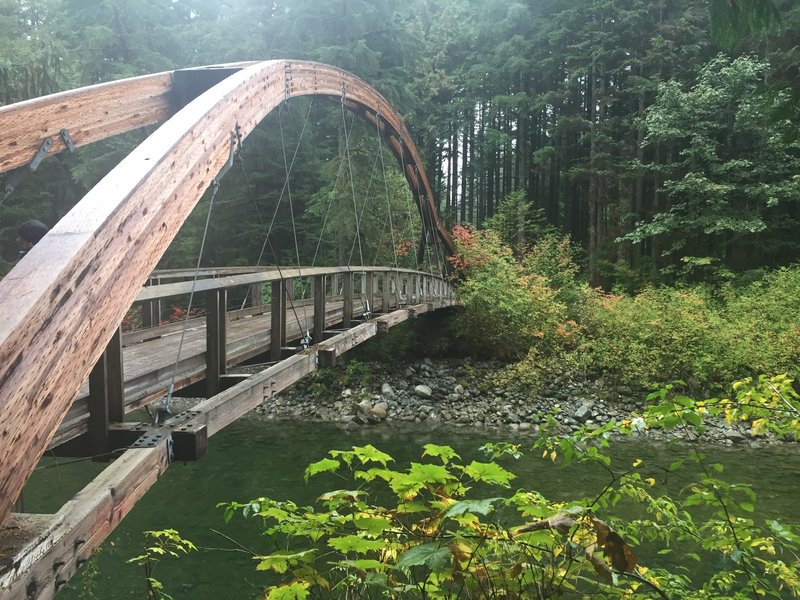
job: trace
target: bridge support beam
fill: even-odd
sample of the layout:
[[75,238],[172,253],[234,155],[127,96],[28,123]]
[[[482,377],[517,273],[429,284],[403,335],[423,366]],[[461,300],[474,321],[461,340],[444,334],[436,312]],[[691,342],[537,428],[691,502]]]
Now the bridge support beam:
[[351,325],[353,314],[353,272],[347,272],[342,275],[343,285],[343,317],[342,324],[343,328],[349,328]]
[[271,318],[270,341],[270,353],[272,361],[281,361],[282,349],[286,342],[286,320],[285,316],[286,304],[286,284],[284,280],[272,281],[271,288]]
[[89,450],[92,456],[104,455],[111,450],[109,436],[109,422],[122,422],[124,417],[124,383],[122,353],[122,340],[121,329],[118,328],[91,373],[89,379]]
[[207,396],[212,397],[221,391],[221,376],[225,374],[227,367],[227,289],[207,291],[206,298],[207,309],[206,322],[206,356]]

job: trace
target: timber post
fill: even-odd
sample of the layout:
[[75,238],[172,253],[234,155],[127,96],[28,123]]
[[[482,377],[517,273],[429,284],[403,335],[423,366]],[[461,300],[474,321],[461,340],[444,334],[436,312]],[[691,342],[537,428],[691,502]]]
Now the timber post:
[[286,337],[286,317],[285,313],[286,305],[286,284],[284,280],[277,280],[272,282],[271,287],[271,318],[270,341],[270,352],[271,360],[276,361],[281,361],[281,348],[284,346]]
[[349,271],[343,274],[343,315],[342,324],[343,328],[349,328],[351,325],[353,313],[353,273]]
[[89,378],[89,430],[88,434],[91,454],[95,456],[110,452],[109,423],[114,422],[122,422],[124,418],[124,382],[122,356],[122,343],[121,328],[118,328],[91,372]]
[[206,361],[207,397],[211,397],[221,392],[221,376],[226,373],[227,361],[227,289],[209,290],[206,295]]
[[259,307],[264,305],[264,300],[263,296],[264,286],[262,283],[256,283],[251,285],[249,291],[251,298],[251,307]]
[[314,310],[313,317],[314,321],[313,328],[314,341],[318,343],[324,340],[326,309],[326,278],[323,274],[313,277],[313,294]]
[[362,277],[365,283],[365,301],[366,305],[362,309],[365,314],[371,314],[375,312],[374,301],[374,288],[375,282],[372,271],[362,274]]
[[339,274],[335,273],[330,276],[331,296],[335,298],[339,293],[339,283],[340,279]]
[[390,296],[389,294],[391,285],[390,280],[391,275],[389,271],[385,271],[381,273],[381,289],[382,297],[381,312],[385,313],[389,312],[389,304]]

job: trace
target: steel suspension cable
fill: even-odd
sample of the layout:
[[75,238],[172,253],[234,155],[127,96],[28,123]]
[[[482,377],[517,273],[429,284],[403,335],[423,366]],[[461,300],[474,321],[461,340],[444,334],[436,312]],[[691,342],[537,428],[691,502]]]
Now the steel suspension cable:
[[345,149],[347,158],[348,168],[354,211],[354,216],[356,219],[356,235],[358,239],[359,254],[360,258],[360,263],[362,267],[364,266],[363,255],[363,251],[361,242],[358,218],[358,213],[352,166],[349,142],[349,135],[347,134],[346,125],[344,99],[344,94],[342,100],[342,117],[345,128]]
[[[188,322],[190,317],[193,305],[195,291],[207,238],[210,221],[215,199],[220,187],[219,180],[215,178],[212,184],[212,192],[210,200],[196,265],[189,297],[187,310],[182,325],[177,354],[169,386],[168,387],[167,395],[162,404],[163,409],[169,415],[172,402],[175,382],[177,377],[180,360],[188,326]],[[159,424],[161,411],[156,411],[155,424]]]

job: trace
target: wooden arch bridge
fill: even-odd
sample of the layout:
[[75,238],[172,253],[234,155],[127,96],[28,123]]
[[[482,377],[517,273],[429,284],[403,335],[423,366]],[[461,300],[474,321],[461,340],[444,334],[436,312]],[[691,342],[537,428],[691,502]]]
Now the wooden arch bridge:
[[[203,270],[197,280],[195,272],[152,272],[200,197],[231,164],[237,147],[269,112],[293,96],[321,96],[335,99],[375,127],[400,162],[423,222],[421,243],[440,246],[443,254],[453,251],[417,151],[400,118],[380,94],[350,73],[318,63],[284,60],[214,66],[161,73],[64,92],[0,108],[0,170],[13,185],[45,157],[147,125],[161,125],[98,184],[0,281],[0,598],[52,598],[173,461],[202,458],[210,436],[321,365],[329,365],[350,348],[404,320],[455,303],[447,280],[435,274],[389,267],[299,267]],[[45,451],[56,449],[65,456],[113,455],[117,458],[97,477],[53,515],[12,512],[24,486]],[[206,399],[187,411],[154,424],[124,422],[125,414],[178,388],[203,385]],[[159,303],[189,293],[205,296],[206,315],[182,325],[158,325]],[[122,335],[120,322],[134,304],[154,326]],[[228,374],[229,367],[258,357],[265,363],[262,371],[248,376]],[[228,294],[243,287],[251,291],[249,306],[228,312]],[[314,293],[297,299],[292,292],[300,278]],[[173,366],[179,336],[185,349]],[[271,302],[261,301],[266,286]]]

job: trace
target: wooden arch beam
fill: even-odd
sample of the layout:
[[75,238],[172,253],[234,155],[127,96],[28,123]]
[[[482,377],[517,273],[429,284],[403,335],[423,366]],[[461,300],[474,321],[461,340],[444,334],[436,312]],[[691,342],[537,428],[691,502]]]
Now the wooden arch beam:
[[[292,96],[322,96],[342,98],[375,112],[400,141],[418,168],[414,171],[420,209],[436,216],[438,234],[447,241],[447,232],[441,224],[418,153],[401,120],[381,95],[355,76],[344,71],[316,63],[275,60],[253,64],[229,76],[176,113],[93,188],[0,282],[0,516],[3,522],[72,401],[143,284],[206,189],[229,159],[235,130],[245,138],[268,113]],[[149,119],[158,120],[168,109],[155,108]],[[151,81],[160,89],[165,85],[162,75]],[[107,120],[114,120],[111,107]],[[62,108],[70,110],[69,101]]]

